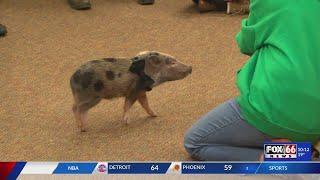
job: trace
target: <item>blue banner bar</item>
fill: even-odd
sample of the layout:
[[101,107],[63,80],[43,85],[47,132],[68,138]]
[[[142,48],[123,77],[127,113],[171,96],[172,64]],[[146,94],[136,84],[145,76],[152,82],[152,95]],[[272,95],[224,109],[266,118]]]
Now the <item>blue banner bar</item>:
[[257,172],[257,174],[316,174],[320,173],[320,163],[262,163]]
[[279,162],[266,162],[262,163],[182,163],[182,174],[315,174],[320,173],[320,163],[295,163],[287,162],[289,163]]
[[[320,174],[320,162],[249,162],[245,163],[237,162],[187,162],[178,163],[164,162],[156,163],[158,162],[135,163],[109,162],[104,164],[105,165],[103,170],[104,174],[166,174],[170,173],[187,174]],[[97,166],[98,163],[59,163],[53,173],[54,174],[89,174],[101,172]]]
[[98,163],[59,163],[57,167],[54,171],[53,174],[92,174],[97,164]]
[[261,163],[182,163],[182,174],[255,174],[260,164]]
[[108,163],[108,174],[165,174],[167,171],[171,163]]

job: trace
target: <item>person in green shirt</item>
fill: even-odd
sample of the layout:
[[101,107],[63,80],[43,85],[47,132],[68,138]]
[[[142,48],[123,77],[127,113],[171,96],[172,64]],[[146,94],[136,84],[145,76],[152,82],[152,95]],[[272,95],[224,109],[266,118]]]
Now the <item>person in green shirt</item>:
[[240,94],[237,98],[230,100],[219,106],[200,119],[186,134],[184,144],[187,151],[191,156],[201,160],[258,160],[263,151],[263,142],[279,138],[283,138],[293,141],[311,142],[315,144],[319,139],[320,135],[320,26],[319,20],[320,10],[320,0],[251,0],[249,17],[243,20],[241,31],[237,34],[236,39],[241,52],[251,57],[237,74],[237,84]]

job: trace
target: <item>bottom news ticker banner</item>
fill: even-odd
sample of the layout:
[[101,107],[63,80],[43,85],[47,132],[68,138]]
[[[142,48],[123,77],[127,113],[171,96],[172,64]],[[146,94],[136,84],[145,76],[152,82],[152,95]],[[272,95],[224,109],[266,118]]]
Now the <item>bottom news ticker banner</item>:
[[242,162],[158,162],[147,162],[145,163],[139,162],[64,162],[19,162],[15,163],[0,163],[0,177],[2,178],[15,179],[20,174],[74,174],[72,175],[80,174],[106,174],[104,175],[113,174],[320,174],[320,162]]

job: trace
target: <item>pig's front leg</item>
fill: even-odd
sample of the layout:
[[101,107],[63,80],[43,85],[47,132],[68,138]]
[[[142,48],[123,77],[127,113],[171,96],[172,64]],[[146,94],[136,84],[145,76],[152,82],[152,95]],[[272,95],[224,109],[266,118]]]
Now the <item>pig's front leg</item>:
[[148,102],[147,96],[145,91],[142,91],[138,93],[138,100],[141,105],[151,117],[155,117],[157,116],[151,109]]
[[130,109],[137,99],[137,97],[135,96],[133,97],[126,97],[125,100],[124,109],[123,118],[123,122],[124,120],[125,124],[129,124],[129,122],[130,118],[128,113],[129,109]]

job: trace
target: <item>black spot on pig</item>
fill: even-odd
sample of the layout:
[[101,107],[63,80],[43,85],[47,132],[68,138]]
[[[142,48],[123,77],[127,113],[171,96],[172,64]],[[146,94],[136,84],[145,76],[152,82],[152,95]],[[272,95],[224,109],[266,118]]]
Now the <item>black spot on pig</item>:
[[102,81],[100,80],[98,80],[94,85],[94,90],[97,92],[101,91],[104,87],[104,85]]
[[104,61],[109,62],[116,62],[116,59],[114,58],[103,58]]
[[84,72],[81,76],[81,84],[84,89],[88,88],[90,84],[91,84],[93,79],[94,73],[93,71],[86,71],[88,72]]
[[106,76],[108,80],[114,80],[115,76],[114,72],[112,71],[106,71]]
[[139,61],[134,61],[131,65],[129,69],[130,72],[138,74],[138,75],[144,73],[145,61],[143,60],[137,60]]
[[140,76],[140,78],[138,82],[137,89],[140,90],[151,91],[152,89],[152,85],[156,82],[148,76],[146,75],[142,75],[144,76]]

